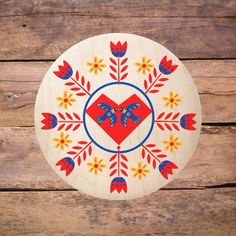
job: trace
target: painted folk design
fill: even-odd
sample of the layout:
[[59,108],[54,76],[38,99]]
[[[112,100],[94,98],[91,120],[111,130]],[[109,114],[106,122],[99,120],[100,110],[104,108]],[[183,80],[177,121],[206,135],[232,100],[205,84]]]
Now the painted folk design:
[[[155,114],[151,104],[145,103],[141,95],[146,97],[149,102],[149,96],[159,93],[170,79],[168,76],[178,70],[178,65],[174,65],[171,59],[164,56],[157,66],[148,56],[143,56],[139,62],[129,62],[127,55],[128,45],[127,41],[110,42],[108,46],[110,50],[110,57],[106,59],[96,56],[89,62],[86,65],[90,73],[95,75],[102,74],[106,66],[110,70],[109,74],[112,86],[129,86],[137,90],[119,104],[103,92],[96,99],[91,102],[93,96],[98,90],[102,92],[101,88],[92,88],[93,82],[80,73],[80,69],[73,69],[68,61],[64,60],[53,73],[70,90],[64,92],[63,96],[60,94],[55,100],[61,110],[53,114],[46,111],[41,113],[42,130],[49,131],[53,129],[58,131],[58,136],[53,139],[54,146],[66,154],[59,159],[55,164],[67,176],[83,165],[87,166],[89,174],[99,175],[104,173],[104,169],[109,169],[110,187],[110,193],[116,192],[122,194],[128,193],[129,188],[127,182],[127,178],[130,174],[135,180],[140,181],[147,177],[152,169],[156,170],[156,174],[160,174],[163,178],[168,180],[169,176],[174,174],[178,167],[171,158],[171,153],[176,152],[181,148],[182,144],[177,134],[183,130],[191,132],[195,132],[195,120],[196,114],[191,112],[184,114],[180,112],[176,111],[182,100],[180,94],[172,90],[162,98],[162,105],[166,111]],[[84,120],[87,115],[99,128],[105,132],[116,145],[115,150],[107,150],[111,154],[109,160],[109,165],[104,164],[104,158],[98,157],[93,153],[93,148],[95,144],[106,152],[106,149],[96,143],[86,126],[86,121]],[[151,129],[146,138],[136,146],[129,149],[128,151],[123,149],[123,143],[149,116],[153,116]],[[128,66],[133,66],[137,73],[143,75],[143,87],[139,88],[129,83]],[[149,143],[147,140],[151,132],[167,132],[169,138],[158,143]],[[80,97],[86,97],[87,101],[84,109],[83,116],[75,112],[68,112],[67,110],[76,104],[80,104]],[[69,137],[71,132],[78,132],[83,127],[88,135],[87,140],[73,140]],[[137,165],[129,168],[129,152],[138,149],[140,154],[137,158]],[[109,61],[109,65],[105,65],[105,61]]]

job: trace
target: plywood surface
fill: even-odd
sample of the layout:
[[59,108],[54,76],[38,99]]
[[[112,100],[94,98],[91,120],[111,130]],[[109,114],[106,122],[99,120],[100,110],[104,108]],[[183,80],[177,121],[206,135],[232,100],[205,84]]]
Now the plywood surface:
[[[236,125],[236,59],[235,29],[236,4],[233,0],[200,1],[186,0],[177,2],[169,0],[153,1],[35,1],[0,1],[0,130],[0,235],[170,235],[236,235],[236,229]],[[90,197],[73,190],[52,171],[40,152],[35,136],[33,124],[33,112],[36,94],[45,73],[52,63],[63,51],[79,41],[98,34],[120,32],[139,34],[159,42],[174,52],[184,63],[191,73],[199,91],[203,110],[203,125],[199,144],[193,158],[181,174],[171,183],[161,190],[145,198],[129,201],[118,202],[101,200]]]

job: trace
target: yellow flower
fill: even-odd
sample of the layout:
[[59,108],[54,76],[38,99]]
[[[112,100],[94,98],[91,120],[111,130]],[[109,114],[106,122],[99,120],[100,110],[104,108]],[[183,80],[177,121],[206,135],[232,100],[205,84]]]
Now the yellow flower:
[[165,106],[165,107],[169,107],[168,106],[172,109],[176,106],[178,106],[181,101],[180,97],[179,99],[179,95],[177,92],[175,95],[173,91],[170,91],[169,97],[163,97],[163,100],[166,101]]
[[179,148],[181,144],[179,141],[179,139],[177,136],[176,138],[171,134],[169,138],[169,140],[167,140],[163,141],[163,144],[166,145],[165,148],[166,151],[174,152],[175,148],[177,150]]
[[94,173],[96,175],[100,172],[98,171],[102,172],[102,168],[104,168],[107,166],[101,162],[103,162],[103,159],[99,159],[99,158],[95,156],[94,158],[94,162],[88,163],[87,162],[88,167],[90,167],[89,171],[90,173]]
[[104,64],[102,64],[103,59],[100,59],[100,61],[96,55],[94,58],[94,61],[92,62],[87,62],[87,66],[91,67],[89,70],[90,73],[94,73],[96,76],[100,70],[101,73],[103,71],[101,70],[107,66]]
[[144,178],[148,172],[149,174],[149,170],[147,169],[146,168],[147,165],[146,164],[142,165],[142,162],[138,162],[138,167],[136,168],[131,168],[131,170],[134,174],[133,175],[134,178],[138,177],[139,180],[141,180],[143,176]]
[[61,148],[59,149],[64,150],[64,147],[69,147],[69,145],[73,142],[71,141],[73,140],[69,139],[69,135],[66,135],[66,137],[62,131],[60,134],[60,137],[59,138],[55,138],[52,140],[56,142],[56,143],[55,147],[57,148]]
[[68,94],[67,91],[64,91],[64,96],[62,97],[57,97],[57,100],[60,101],[59,106],[60,107],[64,107],[62,108],[66,109],[70,106],[72,106],[72,103],[76,101],[73,97],[73,95],[72,94]]
[[144,76],[148,70],[149,73],[150,71],[150,69],[153,68],[154,65],[150,63],[151,59],[147,59],[144,55],[142,58],[142,62],[140,63],[136,62],[135,65],[136,66],[138,67],[137,72],[142,72],[143,74]]

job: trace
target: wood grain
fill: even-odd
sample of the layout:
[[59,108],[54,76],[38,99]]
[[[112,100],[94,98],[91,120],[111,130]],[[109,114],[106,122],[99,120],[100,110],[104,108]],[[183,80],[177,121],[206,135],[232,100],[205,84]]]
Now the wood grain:
[[[0,128],[0,164],[1,168],[0,177],[0,189],[7,189],[71,189],[71,187],[64,183],[51,169],[39,149],[33,128]],[[166,187],[169,188],[200,188],[207,186],[222,185],[228,183],[236,183],[236,164],[235,160],[236,152],[235,145],[236,147],[236,127],[203,126],[199,144],[190,162],[177,178]]]
[[[0,126],[32,126],[34,123],[33,119],[35,98],[41,81],[52,62],[0,62],[0,69],[2,72],[0,75],[0,113],[4,114],[4,116],[0,116]],[[236,107],[231,105],[236,101],[236,60],[186,60],[184,63],[190,71],[195,81],[199,91],[201,99],[203,112],[203,122],[207,123],[212,122],[236,122]]]
[[60,0],[54,0],[50,1],[42,0],[40,2],[36,0],[25,0],[19,1],[9,0],[7,1],[0,1],[0,16],[24,15],[41,14],[54,14],[71,13],[82,16],[111,17],[121,17],[125,16],[138,17],[228,17],[236,15],[236,2],[232,0],[216,0],[212,1],[208,0],[203,1],[185,0],[180,1],[166,0],[152,1],[154,0],[125,0],[121,1],[117,0],[109,0],[104,1],[98,0],[72,0],[68,1]]
[[137,34],[155,40],[175,53],[180,58],[236,58],[236,47],[235,42],[236,34],[234,18],[175,18],[137,17],[123,17],[119,18],[79,16],[75,14],[56,14],[52,15],[11,16],[1,18],[0,31],[0,40],[1,44],[0,51],[0,60],[53,60],[71,46],[80,41],[95,35],[118,32]]
[[128,201],[110,201],[97,199],[83,195],[76,191],[38,192],[0,192],[0,208],[1,218],[0,225],[1,231],[9,235],[21,234],[26,235],[125,235],[181,235],[234,236],[236,231],[236,204],[235,206],[236,193],[235,189],[231,188],[224,189],[188,190],[159,191],[144,198]]
[[[231,123],[236,123],[236,60],[227,60],[236,58],[235,30],[236,0],[184,0],[180,1],[168,0],[123,0],[68,0],[34,0],[8,1],[0,0],[0,62],[0,133],[0,235],[127,235],[188,235],[227,236],[236,235],[236,190],[228,186],[235,186],[236,180],[236,126]],[[54,59],[74,44],[84,39],[99,34],[113,32],[122,32],[138,34],[153,39],[171,50],[179,57],[185,59],[212,59],[210,60],[185,60],[184,63],[192,74],[200,93],[203,110],[203,123],[224,123],[224,126],[203,126],[199,145],[190,162],[177,178],[163,189],[149,196],[136,200],[119,202],[99,200],[74,191],[53,172],[39,150],[33,127],[14,127],[18,126],[33,126],[33,113],[35,97],[42,78]]]

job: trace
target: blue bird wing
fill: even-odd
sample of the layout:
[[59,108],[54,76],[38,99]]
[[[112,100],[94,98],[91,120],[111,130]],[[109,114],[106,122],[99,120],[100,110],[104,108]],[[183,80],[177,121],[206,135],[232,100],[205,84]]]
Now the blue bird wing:
[[128,116],[127,118],[126,113],[125,113],[121,115],[121,122],[123,126],[127,128],[127,124]]
[[117,120],[117,116],[114,114],[112,114],[111,117],[110,122],[110,126],[111,128],[116,124]]
[[138,108],[139,106],[140,108],[140,104],[138,103],[135,103],[128,105],[126,108],[127,111],[131,111]]
[[132,112],[130,112],[131,114],[130,118],[134,121],[134,123],[138,124],[139,122],[140,124],[140,117],[139,116],[135,116]]
[[97,106],[104,110],[109,111],[111,110],[111,107],[108,105],[104,103],[100,103],[98,104],[97,105]]
[[98,116],[97,118],[97,122],[100,124],[104,122],[108,117],[107,115],[106,117],[106,114],[102,116]]

